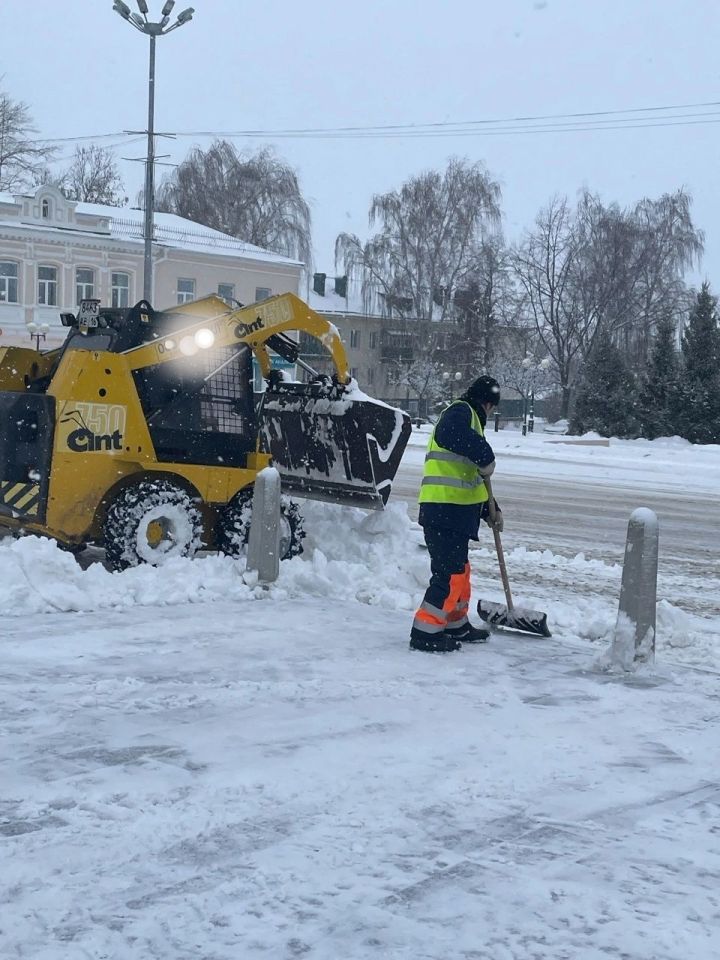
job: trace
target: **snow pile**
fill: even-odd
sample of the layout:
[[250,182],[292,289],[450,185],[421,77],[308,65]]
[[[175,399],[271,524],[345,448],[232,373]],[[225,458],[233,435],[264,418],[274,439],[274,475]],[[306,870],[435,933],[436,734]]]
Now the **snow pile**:
[[[343,609],[353,603],[412,613],[422,597],[429,575],[429,560],[419,527],[410,520],[405,502],[392,502],[384,512],[369,513],[353,508],[304,500],[301,506],[307,532],[303,555],[281,563],[279,580],[267,589],[256,586],[253,576],[246,574],[245,561],[211,553],[194,559],[171,558],[161,567],[143,566],[112,574],[98,561],[83,570],[74,557],[46,538],[31,537],[0,541],[0,616],[18,617],[30,614],[177,605],[218,601],[250,602],[317,598],[324,607]],[[517,605],[547,611],[553,635],[567,642],[607,644],[613,639],[622,566],[578,554],[570,557],[518,547],[507,552]],[[662,599],[658,607],[658,652],[666,659],[714,668],[720,656],[720,624],[688,613]],[[471,616],[478,598],[505,603],[493,551],[486,546],[472,547],[473,589]]]
[[59,548],[54,541],[37,537],[24,537],[16,541],[8,540],[0,542],[0,616],[21,616],[31,613],[90,611],[116,607],[168,605],[223,599],[248,600],[254,594],[241,579],[238,561],[220,555],[209,556],[193,561],[182,558],[170,558],[161,568],[143,565],[118,573],[111,573],[98,562],[83,570],[71,554]]
[[306,501],[302,506],[307,532],[304,555],[282,563],[279,581],[267,590],[253,586],[251,577],[244,579],[245,560],[213,554],[194,559],[170,558],[161,567],[139,566],[119,573],[106,570],[99,561],[83,570],[74,557],[46,538],[28,537],[0,540],[0,616],[22,616],[31,613],[85,611],[133,606],[161,606],[224,600],[280,599],[310,596],[339,600],[349,600],[396,609],[413,610],[427,578],[427,554],[418,549],[422,539],[418,528],[409,520],[405,503],[392,503],[384,513],[367,514],[361,510]]

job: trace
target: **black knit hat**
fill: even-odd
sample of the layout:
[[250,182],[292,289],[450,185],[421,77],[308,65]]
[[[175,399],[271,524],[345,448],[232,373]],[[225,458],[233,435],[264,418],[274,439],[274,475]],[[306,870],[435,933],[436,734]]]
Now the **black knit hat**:
[[495,406],[499,405],[500,399],[500,390],[498,382],[492,377],[485,375],[476,379],[465,392],[462,397],[475,407],[480,407],[485,403],[490,403]]

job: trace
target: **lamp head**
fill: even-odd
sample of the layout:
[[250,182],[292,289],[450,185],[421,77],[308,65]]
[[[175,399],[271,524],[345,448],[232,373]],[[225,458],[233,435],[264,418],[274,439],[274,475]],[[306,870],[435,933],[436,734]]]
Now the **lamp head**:
[[114,0],[113,10],[123,17],[124,19],[129,20],[131,13],[130,8],[121,0]]

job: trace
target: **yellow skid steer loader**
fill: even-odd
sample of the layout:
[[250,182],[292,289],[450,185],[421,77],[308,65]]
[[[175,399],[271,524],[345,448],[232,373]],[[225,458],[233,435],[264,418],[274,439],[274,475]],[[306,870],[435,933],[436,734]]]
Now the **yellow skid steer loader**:
[[[336,328],[292,294],[284,294],[236,310],[214,295],[165,311],[155,311],[145,300],[128,309],[102,308],[98,301],[83,301],[77,314],[60,315],[69,332],[61,349],[41,353],[26,348],[0,347],[0,527],[52,537],[69,550],[79,550],[91,542],[104,547],[109,564],[117,570],[143,562],[159,563],[170,556],[191,556],[200,548],[238,554],[247,542],[253,485],[258,472],[271,463],[280,471],[284,489],[300,496],[383,509],[411,430],[408,415],[362,394],[349,376],[346,354]],[[298,344],[287,334],[297,331],[318,338],[334,363],[334,376],[319,376],[298,357]],[[299,554],[304,533],[297,505],[284,496],[281,547],[283,557]],[[312,377],[307,383],[285,382],[272,367],[272,353],[305,368]],[[253,390],[253,355],[268,385],[257,402]]]

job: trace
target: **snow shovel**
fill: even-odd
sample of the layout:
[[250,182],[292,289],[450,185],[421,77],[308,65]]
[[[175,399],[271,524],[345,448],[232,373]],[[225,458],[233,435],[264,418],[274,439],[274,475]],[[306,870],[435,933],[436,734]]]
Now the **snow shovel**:
[[496,550],[507,606],[487,601],[478,600],[477,611],[482,620],[493,626],[546,637],[552,636],[547,624],[547,613],[522,608],[516,608],[513,603],[500,534],[494,525],[496,517],[495,503],[489,478],[484,478],[489,497],[488,504],[489,514],[492,526]]

